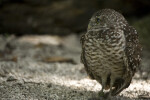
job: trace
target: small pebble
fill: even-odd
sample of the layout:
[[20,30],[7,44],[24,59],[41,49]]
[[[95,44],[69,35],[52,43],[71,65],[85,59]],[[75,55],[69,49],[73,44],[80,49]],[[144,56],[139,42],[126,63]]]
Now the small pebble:
[[7,81],[16,81],[17,79],[13,76],[9,76],[7,79]]

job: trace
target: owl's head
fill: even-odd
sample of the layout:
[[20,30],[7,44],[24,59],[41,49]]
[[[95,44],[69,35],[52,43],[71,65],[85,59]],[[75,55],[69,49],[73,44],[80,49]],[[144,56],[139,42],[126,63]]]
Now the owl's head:
[[128,24],[124,17],[119,13],[112,9],[103,9],[95,13],[94,14],[90,20],[89,24],[88,25],[88,30],[92,30],[93,31],[106,29],[115,28],[123,28]]

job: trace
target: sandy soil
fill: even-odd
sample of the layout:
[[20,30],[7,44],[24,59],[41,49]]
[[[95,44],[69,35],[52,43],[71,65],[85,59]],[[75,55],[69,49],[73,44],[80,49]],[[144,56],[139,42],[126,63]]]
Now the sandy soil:
[[[98,93],[101,89],[101,85],[94,80],[89,79],[85,71],[83,66],[80,62],[80,54],[81,50],[79,40],[79,36],[74,35],[70,35],[65,37],[49,36],[26,36],[20,37],[10,36],[6,37],[0,36],[0,100],[101,100],[101,98],[98,98]],[[150,57],[149,52],[145,51],[143,53],[143,58],[140,71],[136,73],[131,84],[128,88],[123,91],[117,96],[112,98],[112,100],[150,100],[150,61],[149,63]]]

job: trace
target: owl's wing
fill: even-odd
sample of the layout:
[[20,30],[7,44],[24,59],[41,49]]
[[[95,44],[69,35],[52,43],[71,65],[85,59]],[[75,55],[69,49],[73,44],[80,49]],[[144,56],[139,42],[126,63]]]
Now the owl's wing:
[[126,45],[124,54],[124,58],[123,61],[124,59],[125,69],[125,74],[124,74],[126,79],[125,80],[124,84],[116,84],[116,88],[113,90],[112,94],[115,95],[116,95],[121,92],[121,91],[129,86],[131,82],[132,78],[135,73],[137,68],[139,68],[139,66],[141,58],[141,50],[142,50],[140,45],[139,42],[138,35],[136,31],[133,27],[129,26],[125,31],[124,29],[124,33],[126,41]]
[[88,68],[89,68],[85,58],[85,47],[84,43],[86,40],[85,39],[85,35],[82,35],[80,39],[81,46],[82,46],[81,59],[81,63],[83,63],[86,71],[88,75],[89,75],[91,79],[94,79],[94,77],[92,73]]
[[137,68],[139,68],[139,66],[141,59],[141,51],[142,49],[140,44],[139,41],[138,33],[137,32],[133,27],[129,26],[126,31],[124,31],[125,36],[126,40],[126,43],[125,54],[127,58],[127,61],[128,63],[126,67],[127,67],[127,70],[130,70],[132,73],[133,76]]

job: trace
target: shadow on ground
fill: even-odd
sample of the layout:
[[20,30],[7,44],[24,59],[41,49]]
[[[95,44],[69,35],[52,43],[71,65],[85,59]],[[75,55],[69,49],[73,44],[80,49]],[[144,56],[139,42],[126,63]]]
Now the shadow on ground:
[[[82,90],[78,89],[74,89],[70,87],[62,86],[50,83],[48,84],[44,83],[28,82],[20,82],[14,81],[16,82],[6,82],[0,83],[0,87],[1,93],[0,91],[1,99],[4,100],[8,99],[17,100],[101,100],[101,98],[99,98],[96,96],[97,92],[91,91]],[[119,97],[115,97],[111,100],[133,100],[131,99],[126,97],[122,97],[118,96]],[[8,94],[9,92],[9,96]]]
[[[94,80],[89,79],[85,71],[83,66],[80,62],[80,54],[81,50],[79,40],[79,36],[71,35],[63,38],[57,37],[48,37],[46,36],[42,37],[36,36],[31,38],[27,37],[23,37],[17,38],[16,37],[0,38],[0,67],[0,97],[4,100],[8,99],[17,100],[75,100],[98,100],[98,93],[101,89],[101,85]],[[134,77],[130,87],[121,92],[119,96],[112,98],[112,100],[132,100],[134,99],[139,100],[143,100],[140,98],[138,98],[139,95],[150,96],[150,77],[148,66],[149,68],[149,59],[148,52],[144,52],[144,58],[141,65],[142,67],[140,72],[136,73],[135,77]],[[66,58],[72,59],[76,63],[68,62],[66,61]],[[42,59],[47,59],[46,61]],[[57,62],[61,60],[62,62]]]

